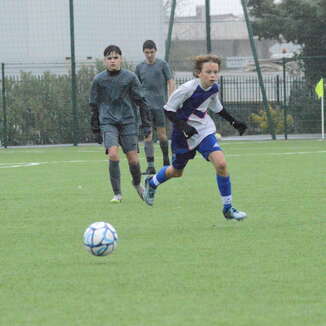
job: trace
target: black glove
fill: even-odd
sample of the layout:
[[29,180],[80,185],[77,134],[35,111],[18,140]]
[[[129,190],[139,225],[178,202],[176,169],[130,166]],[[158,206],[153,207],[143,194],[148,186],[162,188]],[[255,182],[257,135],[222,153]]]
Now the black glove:
[[247,128],[247,125],[245,123],[235,120],[230,124],[236,129],[237,129],[241,137],[243,135]]
[[230,123],[233,127],[239,131],[240,136],[243,135],[243,134],[247,128],[247,125],[244,123],[237,120],[233,118],[233,116],[228,113],[228,111],[224,108],[219,112],[218,113],[219,115]]
[[143,134],[144,138],[146,138],[150,135],[152,131],[151,127],[142,127]]
[[182,131],[186,139],[187,139],[191,138],[194,134],[198,134],[197,130],[193,127],[187,124],[184,124],[183,129],[182,127]]
[[100,133],[99,115],[97,107],[93,106],[92,105],[91,118],[91,127],[93,134]]
[[96,143],[101,144],[103,143],[103,138],[101,132],[96,132],[95,131],[94,136]]
[[176,114],[176,112],[164,110],[164,112],[168,119],[175,124],[175,125],[184,135],[187,140],[195,134],[198,134],[198,131],[193,127],[187,124],[185,120],[181,120],[177,119]]

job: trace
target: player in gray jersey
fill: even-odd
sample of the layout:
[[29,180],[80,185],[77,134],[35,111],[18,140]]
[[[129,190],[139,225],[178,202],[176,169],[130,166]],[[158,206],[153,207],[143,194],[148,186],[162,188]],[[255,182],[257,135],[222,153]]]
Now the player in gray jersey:
[[104,51],[104,62],[107,69],[96,75],[91,86],[90,100],[89,102],[92,110],[91,127],[99,143],[102,139],[109,161],[109,174],[114,196],[111,202],[116,203],[121,202],[122,196],[120,181],[119,148],[121,146],[127,158],[130,172],[132,176],[132,183],[141,198],[143,193],[143,188],[140,183],[141,181],[141,173],[137,149],[137,125],[134,106],[139,108],[144,134],[146,137],[151,131],[151,124],[148,106],[142,92],[142,88],[136,75],[132,72],[121,68],[122,58],[122,54],[120,48],[115,45],[110,45]]
[[[168,141],[166,130],[166,120],[163,108],[167,101],[168,97],[175,90],[175,85],[168,63],[156,57],[157,49],[156,44],[151,40],[146,40],[143,45],[143,52],[145,56],[145,61],[137,65],[135,72],[139,79],[143,87],[145,96],[150,107],[153,128],[156,128],[159,141],[163,156],[163,165],[166,166],[170,164],[169,158]],[[144,138],[144,146],[146,158],[148,166],[146,171],[142,174],[155,174],[154,159],[154,150],[151,133],[149,136]]]

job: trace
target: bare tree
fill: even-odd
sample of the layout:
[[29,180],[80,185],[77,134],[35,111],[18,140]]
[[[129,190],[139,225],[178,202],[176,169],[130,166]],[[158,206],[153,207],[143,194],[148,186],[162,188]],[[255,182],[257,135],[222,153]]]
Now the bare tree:
[[[189,0],[176,0],[176,13],[177,15],[182,14],[184,6],[188,3],[187,2],[189,3]],[[173,0],[162,0],[163,2],[163,7],[166,14],[167,15],[171,14],[170,13],[171,8]]]

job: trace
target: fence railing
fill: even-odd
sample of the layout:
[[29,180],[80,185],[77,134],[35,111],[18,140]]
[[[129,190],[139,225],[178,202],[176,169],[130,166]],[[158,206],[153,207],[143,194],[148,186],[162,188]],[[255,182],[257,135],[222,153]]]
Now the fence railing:
[[[11,74],[10,64],[4,71],[4,78],[1,78],[2,91],[0,95],[0,129],[1,143],[11,145],[73,143],[75,131],[71,103],[71,77],[69,69],[55,73],[55,65],[42,66],[43,72],[39,72],[40,66],[33,72],[29,66],[21,65],[19,73]],[[288,133],[318,133],[320,129],[320,106],[314,95],[313,88],[307,84],[303,74],[292,75],[287,74],[285,78],[281,73],[266,73],[263,77],[269,103],[274,110],[274,118],[278,126],[277,133],[284,132],[284,118],[289,115]],[[229,111],[237,117],[247,122],[249,134],[255,134],[268,133],[264,125],[264,115],[261,94],[257,78],[254,73],[228,74],[222,72],[219,82],[220,86],[220,98]],[[79,142],[93,142],[93,136],[90,129],[90,112],[88,104],[88,99],[91,82],[100,67],[93,64],[78,64],[77,77],[77,112]],[[235,134],[235,130],[217,118],[216,122],[218,130],[224,135]],[[187,81],[190,77],[180,78],[176,76],[176,84],[179,85]],[[284,108],[288,112],[284,116]]]

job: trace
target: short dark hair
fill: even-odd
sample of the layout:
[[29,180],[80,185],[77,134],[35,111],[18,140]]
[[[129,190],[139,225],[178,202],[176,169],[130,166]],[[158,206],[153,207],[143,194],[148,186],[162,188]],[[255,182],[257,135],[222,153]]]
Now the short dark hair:
[[122,55],[121,49],[118,46],[114,45],[110,45],[106,47],[104,51],[104,57],[108,56],[110,53],[115,52],[120,55]]
[[146,40],[143,44],[143,52],[146,49],[153,49],[157,50],[157,48],[155,42],[151,40]]

